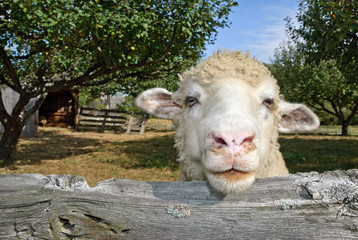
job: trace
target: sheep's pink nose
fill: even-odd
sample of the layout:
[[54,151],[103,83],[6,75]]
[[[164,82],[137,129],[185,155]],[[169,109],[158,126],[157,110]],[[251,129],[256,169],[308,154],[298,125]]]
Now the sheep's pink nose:
[[224,148],[233,153],[235,153],[244,154],[249,152],[252,150],[256,149],[256,145],[254,143],[255,137],[255,133],[253,132],[244,132],[235,135],[231,134],[219,133],[215,133],[211,134],[212,146],[214,148]]

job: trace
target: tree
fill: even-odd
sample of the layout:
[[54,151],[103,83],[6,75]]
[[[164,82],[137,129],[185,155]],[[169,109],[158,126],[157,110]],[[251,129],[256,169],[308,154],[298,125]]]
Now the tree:
[[[189,61],[196,61],[200,57],[206,43],[214,42],[218,28],[229,26],[228,15],[237,2],[229,0],[207,1],[203,0],[185,1],[174,0],[170,1],[134,0],[100,0],[78,1],[56,0],[4,0],[0,4],[0,84],[4,84],[18,92],[20,96],[11,114],[6,111],[0,94],[0,120],[5,129],[0,141],[0,157],[6,164],[11,163],[10,157],[15,148],[22,129],[29,117],[38,110],[48,93],[77,85],[96,85],[106,83],[113,79],[123,82],[130,78],[138,80],[153,79],[162,75],[179,69]],[[30,109],[25,107],[31,98],[36,98],[36,103]]]
[[306,58],[297,48],[292,42],[287,42],[276,49],[274,57],[269,67],[272,73],[278,81],[281,91],[287,100],[303,102],[317,110],[329,114],[338,118],[342,126],[342,135],[346,135],[348,126],[355,115],[356,97],[353,93],[357,90],[355,85],[350,84],[348,80],[338,68],[336,60],[321,60],[318,65],[310,65],[306,63]]
[[159,75],[143,77],[139,76],[128,77],[123,79],[118,79],[116,78],[109,82],[101,85],[88,86],[84,87],[80,87],[80,99],[85,100],[83,101],[84,105],[98,98],[102,93],[106,95],[111,95],[122,94],[131,98],[135,97],[141,92],[149,88],[158,87],[162,87],[167,89],[170,91],[175,91],[177,87],[178,78],[178,74],[181,73],[195,63],[196,61],[190,59],[186,59],[186,61],[182,60],[180,66],[173,70],[169,72],[163,72]]
[[[331,88],[336,90],[330,94],[329,99],[324,99],[322,95],[318,95],[311,105],[328,113],[328,110],[321,105],[323,100],[328,101],[332,107],[332,113],[338,117],[342,124],[342,135],[347,135],[349,122],[354,118],[358,110],[358,23],[358,2],[354,0],[302,0],[299,4],[299,10],[296,17],[298,25],[293,24],[292,19],[287,19],[287,31],[295,45],[299,54],[303,56],[304,66],[311,66],[317,70],[318,75],[314,75],[307,87],[313,87],[317,86]],[[328,79],[328,74],[332,77],[338,77],[336,80],[341,82],[337,83],[332,79]],[[316,85],[314,80],[322,81]],[[334,75],[335,70],[340,77]],[[318,74],[318,70],[324,71]],[[333,84],[332,88],[328,83]],[[327,83],[322,86],[323,82]],[[325,76],[321,75],[325,72]]]

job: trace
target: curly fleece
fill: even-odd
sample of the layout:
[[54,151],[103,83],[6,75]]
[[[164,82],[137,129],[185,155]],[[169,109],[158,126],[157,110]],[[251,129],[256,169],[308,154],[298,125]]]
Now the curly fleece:
[[[245,81],[254,87],[258,85],[267,78],[271,79],[278,89],[277,82],[271,75],[270,71],[261,63],[240,51],[223,50],[217,52],[194,67],[186,71],[180,76],[179,89],[173,95],[173,99],[178,102],[182,102],[185,98],[183,90],[188,82],[195,82],[199,84],[203,87],[215,87],[216,84],[220,85],[220,80],[227,78],[239,79]],[[185,150],[185,127],[183,123],[183,111],[178,111],[173,119],[174,127],[176,128],[175,145],[178,151],[178,160],[180,163],[180,175],[179,180],[207,180],[201,166],[187,156]],[[282,156],[279,150],[279,146],[277,141],[278,137],[278,123],[280,119],[280,115],[277,108],[274,109],[275,123],[271,131],[270,148],[271,150],[269,155],[262,163],[261,161],[256,173],[256,177],[266,177],[289,174]],[[277,104],[280,100],[280,97],[276,96],[275,101]]]

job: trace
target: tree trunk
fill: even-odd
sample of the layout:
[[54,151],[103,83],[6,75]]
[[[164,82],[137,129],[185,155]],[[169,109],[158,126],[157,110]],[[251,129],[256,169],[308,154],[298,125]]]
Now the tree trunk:
[[342,131],[341,134],[343,136],[347,136],[348,134],[348,129],[349,123],[347,121],[343,120],[341,126]]
[[[2,98],[2,94],[0,94],[0,115],[3,119],[1,121],[3,128],[3,133],[0,140],[0,160],[0,164],[8,165],[13,163],[11,156],[15,149],[24,127],[29,120],[33,115],[39,109],[41,105],[44,101],[48,93],[41,94],[32,98],[28,98],[27,96],[19,95],[19,93],[16,93],[18,98],[16,104],[14,100],[12,104],[7,111],[5,107]],[[11,111],[11,114],[7,113]]]
[[236,195],[224,195],[216,192],[205,182],[200,181],[186,182],[144,182],[120,179],[105,180],[91,189],[82,177],[65,175],[58,176],[52,175],[47,177],[36,174],[10,175],[0,174],[0,239],[150,239],[204,239],[208,240],[223,239],[358,239],[358,170],[327,172],[320,174],[314,172],[259,179],[248,189]]
[[4,132],[1,138],[0,143],[0,160],[2,160],[3,164],[4,165],[8,165],[13,164],[13,159],[10,158],[16,147],[19,139],[23,128],[25,124],[21,124],[18,120],[11,120],[13,121],[9,122],[3,126],[4,128]]

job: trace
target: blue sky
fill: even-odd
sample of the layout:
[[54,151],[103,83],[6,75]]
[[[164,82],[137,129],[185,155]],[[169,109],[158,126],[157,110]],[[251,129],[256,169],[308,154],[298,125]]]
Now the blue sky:
[[250,55],[255,57],[260,61],[269,63],[275,48],[279,46],[287,37],[285,31],[286,22],[283,20],[288,16],[294,19],[298,8],[298,0],[238,0],[239,6],[235,8],[229,17],[231,22],[230,28],[220,29],[214,45],[207,45],[206,55],[208,55],[214,51],[223,48],[237,50],[250,51]]

